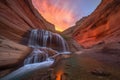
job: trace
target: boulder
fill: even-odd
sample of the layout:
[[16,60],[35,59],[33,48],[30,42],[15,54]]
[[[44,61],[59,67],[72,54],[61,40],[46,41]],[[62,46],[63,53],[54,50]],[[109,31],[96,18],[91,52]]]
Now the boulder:
[[7,39],[1,36],[0,37],[0,70],[2,70],[15,67],[19,66],[22,62],[23,64],[23,62],[27,55],[29,55],[30,51],[31,53],[31,48],[28,47],[14,42]]

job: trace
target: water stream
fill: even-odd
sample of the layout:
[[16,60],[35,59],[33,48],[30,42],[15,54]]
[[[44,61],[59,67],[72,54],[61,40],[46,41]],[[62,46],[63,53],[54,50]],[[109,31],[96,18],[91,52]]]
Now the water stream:
[[40,63],[29,64],[25,65],[22,67],[16,70],[4,77],[0,79],[1,80],[20,80],[27,76],[40,69],[42,70],[47,68],[51,66],[54,62],[54,60],[47,60],[49,61],[44,61]]
[[33,48],[48,47],[56,50],[60,52],[67,52],[68,50],[68,46],[66,42],[59,34],[50,32],[51,31],[41,30],[35,29],[31,31],[31,35],[29,41],[29,46]]
[[[0,79],[1,80],[20,80],[26,76],[27,75],[31,74],[37,70],[39,70],[37,69],[41,70],[45,69],[49,67],[54,63],[54,59],[50,58],[53,57],[58,56],[60,54],[70,54],[70,52],[68,50],[68,46],[66,42],[59,34],[50,32],[50,31],[43,30],[33,29],[31,32],[28,44],[29,47],[33,48],[33,50],[29,56],[24,60],[24,66],[16,70],[4,77]],[[55,54],[51,56],[50,55],[49,50],[55,51],[54,52]]]

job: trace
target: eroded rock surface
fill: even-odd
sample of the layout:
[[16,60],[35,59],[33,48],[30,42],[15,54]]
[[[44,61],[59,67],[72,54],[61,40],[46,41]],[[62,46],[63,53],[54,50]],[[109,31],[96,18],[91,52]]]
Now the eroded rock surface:
[[1,36],[0,37],[0,70],[7,69],[8,68],[12,68],[18,66],[23,62],[27,55],[29,55],[30,51],[31,53],[31,48],[29,48],[26,46],[18,44],[5,38]]
[[120,42],[120,14],[119,16],[120,12],[120,1],[118,0],[112,0],[106,1],[108,0],[102,0],[102,2],[93,13],[86,18],[81,24],[77,25],[75,25],[79,27],[79,30],[78,28],[73,32],[73,36],[76,41],[77,39],[77,42],[86,48],[90,47],[99,43],[103,43],[101,42],[107,43],[116,42]]
[[22,40],[23,36],[27,35],[27,31],[29,31],[34,28],[44,29],[52,31],[55,31],[54,25],[46,21],[37,11],[34,7],[33,8],[32,1],[30,0],[0,0],[0,33],[1,35],[6,37],[12,40],[19,42]]

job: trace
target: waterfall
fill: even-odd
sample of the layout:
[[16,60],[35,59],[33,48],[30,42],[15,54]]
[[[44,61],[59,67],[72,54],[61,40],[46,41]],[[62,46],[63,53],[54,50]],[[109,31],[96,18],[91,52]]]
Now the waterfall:
[[68,46],[66,42],[59,34],[50,32],[50,31],[43,30],[33,29],[31,32],[31,33],[28,45],[33,48],[48,47],[55,49],[57,46],[58,48],[57,52],[58,51],[63,52],[67,52],[68,50]]
[[[34,29],[30,31],[32,32],[31,33],[29,39],[28,46],[33,48],[34,50],[32,52],[24,62],[24,64],[36,63],[39,62],[43,61],[47,59],[48,55],[48,53],[45,53],[47,52],[39,49],[42,48],[45,47],[43,48],[48,48],[48,47],[57,51],[63,53],[63,52],[67,54],[68,52],[69,54],[68,50],[68,46],[66,42],[60,35],[56,33],[52,33],[52,32],[41,29],[42,30],[38,29]],[[46,59],[42,58],[43,57],[45,56]]]
[[[58,50],[56,52],[57,54],[61,52],[62,54],[64,51],[64,54],[68,54],[69,53],[68,50],[68,46],[66,42],[59,34],[50,32],[50,31],[43,30],[33,29],[31,32],[28,44],[28,46],[33,48],[33,50],[31,54],[24,60],[24,65],[29,64],[36,63],[44,61],[49,60],[49,55],[47,54],[49,54],[47,50],[48,46],[49,47],[52,49]],[[42,48],[47,48],[43,50]]]
[[27,75],[28,77],[28,74],[32,74],[35,71],[39,69],[41,70],[45,68],[47,68],[53,64],[54,62],[53,56],[54,57],[55,57],[59,55],[60,54],[70,54],[70,52],[68,52],[68,46],[66,42],[60,35],[56,33],[51,33],[53,32],[43,30],[33,29],[31,32],[28,44],[29,47],[33,48],[33,50],[29,56],[24,60],[24,66],[20,68],[15,71],[14,71],[6,76],[0,79],[1,80],[21,80],[25,76]]
[[68,50],[68,46],[66,42],[60,35],[55,33],[54,35],[56,35],[57,41],[59,44],[60,46],[61,44],[63,48],[63,52],[67,52]]
[[24,64],[28,64],[33,63],[41,62],[45,60],[46,60],[46,56],[45,58],[42,57],[47,55],[45,55],[46,53],[38,49],[34,49],[30,55],[29,54],[28,58],[25,59]]

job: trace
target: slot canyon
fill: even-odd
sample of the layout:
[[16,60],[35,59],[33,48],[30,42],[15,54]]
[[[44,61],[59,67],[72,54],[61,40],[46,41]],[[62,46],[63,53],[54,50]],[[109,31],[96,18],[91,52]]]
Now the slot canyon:
[[[80,17],[75,15],[80,15],[84,14],[81,9],[75,7],[67,9],[67,7],[72,5],[65,4],[67,2],[74,3],[77,5],[77,1],[81,3],[88,0],[74,0],[76,1],[69,0],[65,0],[61,3],[60,0],[56,0],[56,5],[53,0],[49,1],[50,0],[0,0],[0,80],[120,80],[120,0],[99,0],[100,4],[97,3],[97,7],[88,15]],[[61,9],[62,6],[65,9]],[[81,13],[79,13],[79,10],[81,10]],[[61,21],[63,22],[58,22],[57,20]],[[73,11],[77,11],[78,10],[78,13]],[[58,7],[58,2],[60,3]],[[64,19],[61,18],[64,17]],[[85,12],[88,13],[90,12]]]

